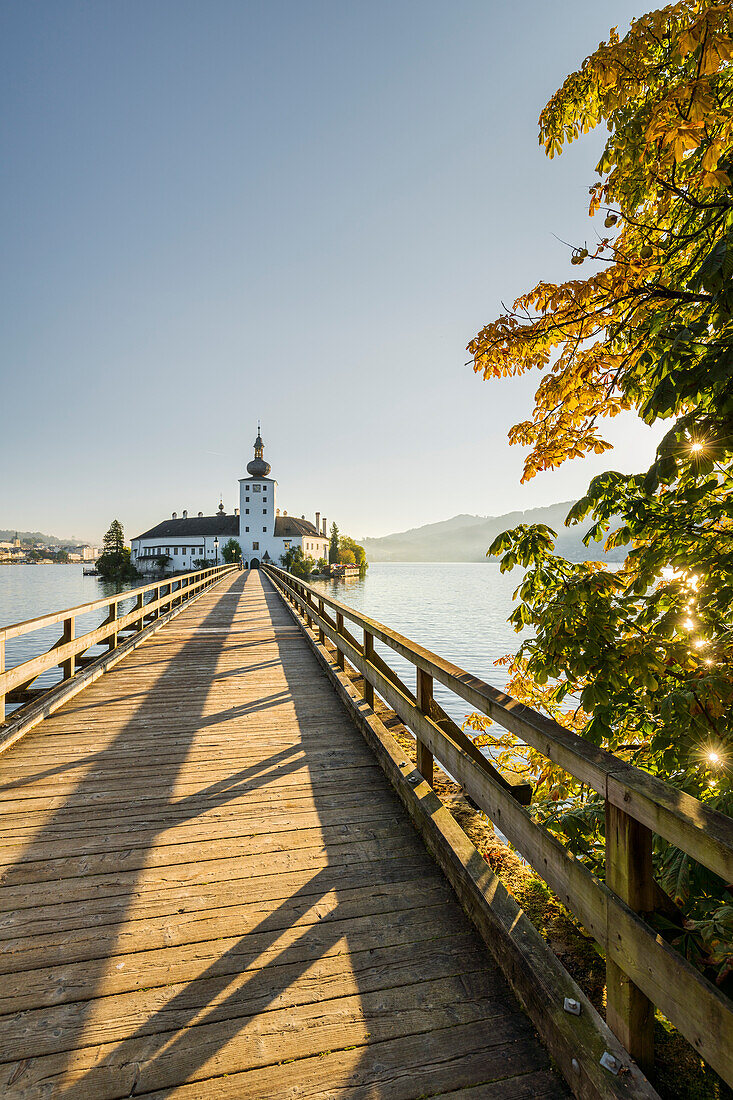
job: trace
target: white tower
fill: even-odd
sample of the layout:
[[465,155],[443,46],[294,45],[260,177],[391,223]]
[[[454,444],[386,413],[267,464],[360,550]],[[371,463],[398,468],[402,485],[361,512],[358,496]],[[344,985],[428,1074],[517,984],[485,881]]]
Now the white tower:
[[258,422],[258,433],[254,445],[254,459],[247,464],[248,477],[240,479],[240,525],[239,538],[244,562],[260,563],[265,555],[275,564],[279,564],[279,553],[274,538],[276,511],[277,482],[269,477],[271,467],[263,458],[263,443]]

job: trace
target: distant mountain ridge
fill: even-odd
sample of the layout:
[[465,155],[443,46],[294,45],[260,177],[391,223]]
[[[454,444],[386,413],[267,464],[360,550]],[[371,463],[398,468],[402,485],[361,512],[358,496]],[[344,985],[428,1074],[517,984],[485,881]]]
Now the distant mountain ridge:
[[63,539],[40,532],[35,532],[23,531],[15,529],[0,529],[0,541],[9,541],[15,538],[16,534],[23,541],[31,541],[34,543],[40,543],[51,546],[57,546],[75,544],[81,543],[83,541],[74,537]]
[[449,519],[381,537],[360,539],[370,562],[405,561],[486,561],[486,551],[497,534],[521,524],[543,523],[558,532],[556,551],[570,560],[579,561],[605,559],[611,561],[622,561],[626,555],[623,548],[608,553],[604,551],[602,543],[591,543],[587,549],[582,542],[582,538],[589,525],[583,524],[570,528],[564,528],[564,519],[575,501],[568,501],[526,511],[516,511],[497,516],[458,515]]

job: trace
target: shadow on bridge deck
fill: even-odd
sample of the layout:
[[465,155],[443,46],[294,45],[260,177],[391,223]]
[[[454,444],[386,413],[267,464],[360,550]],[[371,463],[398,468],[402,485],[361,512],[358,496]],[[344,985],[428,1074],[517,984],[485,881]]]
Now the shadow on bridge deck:
[[565,1095],[535,1034],[414,832],[405,813],[268,581],[256,571],[228,578],[0,758],[0,972],[0,1089],[5,1097],[113,1098],[126,1096],[256,1098],[281,1096],[399,1098],[446,1095],[467,1088],[470,1096],[511,1098]]

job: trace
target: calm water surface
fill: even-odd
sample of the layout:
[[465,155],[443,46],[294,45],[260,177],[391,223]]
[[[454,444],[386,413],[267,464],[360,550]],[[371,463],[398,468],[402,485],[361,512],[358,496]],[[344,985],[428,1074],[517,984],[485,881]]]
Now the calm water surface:
[[[520,573],[501,574],[497,563],[375,563],[370,566],[364,579],[354,577],[314,583],[318,590],[376,619],[469,672],[500,688],[505,688],[506,670],[495,665],[497,658],[516,651],[522,639],[506,621],[513,605],[512,594],[520,582]],[[471,707],[436,682],[435,697],[459,725]],[[415,668],[378,642],[377,651],[414,690]]]
[[[517,649],[520,638],[506,621],[512,606],[511,594],[519,582],[519,573],[502,575],[496,563],[372,563],[364,580],[357,577],[315,584],[317,589],[382,622],[457,665],[500,688],[505,686],[505,670],[495,666],[496,659]],[[121,590],[96,577],[84,577],[82,565],[0,565],[0,626],[114,595]],[[56,624],[7,643],[7,668],[47,650],[59,638],[60,626]],[[454,720],[461,722],[470,707],[436,682],[435,695]],[[410,687],[414,685],[415,668],[378,642],[378,650]],[[77,634],[93,629],[106,618],[105,609],[78,618]],[[53,684],[61,677],[59,670],[48,670],[37,683]],[[132,599],[121,601],[120,612],[132,608]]]
[[[82,564],[62,565],[0,565],[0,626],[4,626],[107,597],[144,583],[140,580],[132,584],[115,585],[96,577],[84,577]],[[6,666],[10,668],[23,661],[47,651],[61,635],[62,623],[53,625],[9,641],[6,648]],[[77,635],[90,631],[103,622],[107,615],[106,608],[77,618],[76,627]],[[41,675],[34,686],[47,686],[55,683],[62,677],[59,669],[49,669]],[[120,614],[132,608],[134,599],[120,600]],[[102,653],[105,648],[97,646],[89,650],[89,654]]]

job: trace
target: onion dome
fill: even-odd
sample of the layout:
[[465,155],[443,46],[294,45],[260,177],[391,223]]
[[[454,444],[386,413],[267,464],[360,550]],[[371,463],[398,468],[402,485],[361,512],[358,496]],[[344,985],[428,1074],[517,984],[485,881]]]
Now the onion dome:
[[258,426],[258,433],[254,445],[254,459],[247,464],[247,472],[253,477],[259,477],[264,478],[268,476],[271,470],[271,466],[264,460],[263,455],[264,445],[261,437],[259,423]]

